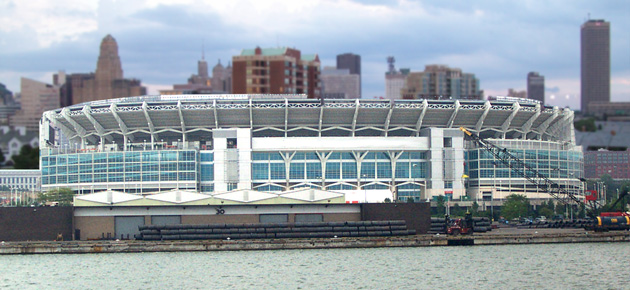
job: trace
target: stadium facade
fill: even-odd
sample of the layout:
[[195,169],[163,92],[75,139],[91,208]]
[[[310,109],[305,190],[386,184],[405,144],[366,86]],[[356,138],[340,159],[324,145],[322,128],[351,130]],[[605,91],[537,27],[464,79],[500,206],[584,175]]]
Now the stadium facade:
[[583,176],[583,156],[573,134],[573,111],[536,103],[507,100],[478,101],[473,100],[377,100],[307,99],[305,95],[164,95],[133,97],[91,102],[45,112],[40,123],[42,185],[43,191],[65,186],[84,194],[110,189],[133,194],[158,193],[174,189],[191,190],[212,195],[238,189],[250,189],[269,192],[280,192],[307,187],[343,192],[363,192],[366,197],[389,190],[395,199],[420,201],[447,194],[454,199],[500,199],[511,193],[525,193],[531,198],[548,198],[546,194],[464,138],[458,127],[463,126],[498,145],[506,148],[563,186],[577,192],[582,184],[576,179]]

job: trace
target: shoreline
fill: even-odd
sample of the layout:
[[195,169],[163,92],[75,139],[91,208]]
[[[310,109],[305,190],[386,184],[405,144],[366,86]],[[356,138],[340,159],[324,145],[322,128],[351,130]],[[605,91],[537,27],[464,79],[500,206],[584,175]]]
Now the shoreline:
[[265,250],[300,249],[368,248],[387,247],[417,247],[450,246],[499,245],[532,244],[577,243],[612,242],[630,242],[630,231],[619,231],[599,233],[586,231],[567,231],[536,229],[529,229],[503,233],[498,231],[488,234],[480,234],[469,236],[419,235],[400,237],[330,238],[305,239],[241,240],[206,240],[184,241],[147,241],[125,240],[116,241],[110,240],[88,241],[36,241],[4,242],[0,244],[0,255],[39,254],[71,254],[94,253],[131,253],[156,252],[222,251]]

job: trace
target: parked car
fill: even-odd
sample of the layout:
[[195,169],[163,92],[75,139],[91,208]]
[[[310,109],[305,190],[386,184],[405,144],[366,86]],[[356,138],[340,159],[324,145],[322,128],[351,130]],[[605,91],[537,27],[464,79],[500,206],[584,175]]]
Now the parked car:
[[520,223],[523,224],[532,224],[533,222],[531,218],[521,217],[519,220]]

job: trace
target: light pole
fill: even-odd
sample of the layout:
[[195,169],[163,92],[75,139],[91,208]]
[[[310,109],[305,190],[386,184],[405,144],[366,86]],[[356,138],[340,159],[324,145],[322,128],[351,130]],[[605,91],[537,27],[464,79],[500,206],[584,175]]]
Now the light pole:
[[13,187],[9,187],[10,191],[9,202],[9,206],[12,206],[13,202],[13,192],[15,188]]
[[[362,184],[362,187],[364,191],[364,202],[367,203],[367,189],[366,189],[364,184]],[[366,179],[367,175],[366,174],[362,174],[362,176],[361,174],[362,180]]]
[[[410,174],[411,174],[412,179],[414,188],[417,186],[416,181],[416,175],[414,174],[416,170],[416,168],[418,164],[416,163],[415,162],[412,166],[412,170]],[[420,199],[420,194],[418,191],[418,196]],[[419,192],[419,188],[418,186],[418,190]]]
[[496,161],[493,161],[493,169],[494,167],[493,174],[493,189],[491,193],[491,200],[490,204],[491,208],[491,220],[493,223],[494,219],[494,215],[493,208],[494,210],[493,202],[493,198],[496,191],[496,177],[497,179],[496,172]]

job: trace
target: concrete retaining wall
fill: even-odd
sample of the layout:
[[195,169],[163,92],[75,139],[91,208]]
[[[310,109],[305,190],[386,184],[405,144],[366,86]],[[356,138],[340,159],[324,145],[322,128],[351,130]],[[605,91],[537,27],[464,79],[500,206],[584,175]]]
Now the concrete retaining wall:
[[617,232],[603,233],[584,232],[584,233],[544,235],[498,235],[453,237],[424,235],[405,237],[377,238],[307,239],[244,240],[196,241],[158,241],[154,242],[142,241],[112,241],[36,242],[7,242],[0,244],[0,254],[15,254],[92,253],[143,252],[210,251],[249,250],[309,249],[334,248],[362,248],[385,247],[412,247],[445,246],[471,243],[475,245],[533,244],[542,243],[548,244],[557,243],[612,242],[630,242],[630,232]]
[[72,227],[73,207],[0,207],[0,241],[51,241],[56,239],[58,234],[62,234],[65,240],[72,240]]

